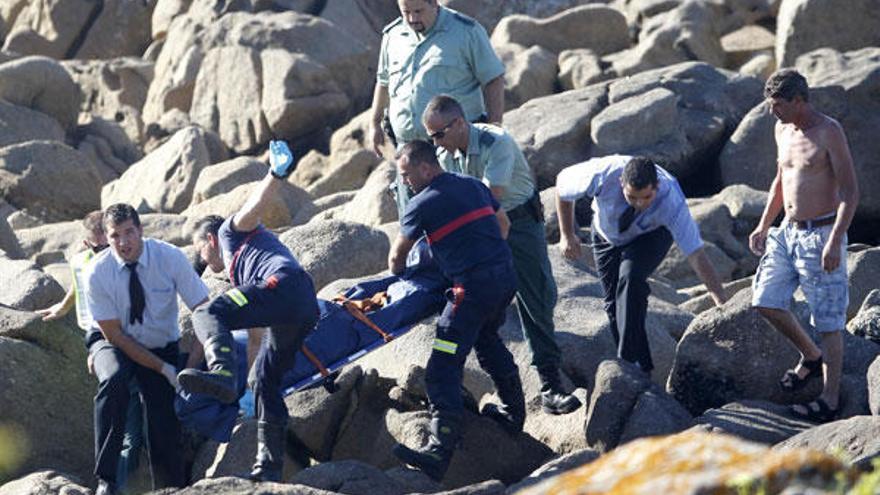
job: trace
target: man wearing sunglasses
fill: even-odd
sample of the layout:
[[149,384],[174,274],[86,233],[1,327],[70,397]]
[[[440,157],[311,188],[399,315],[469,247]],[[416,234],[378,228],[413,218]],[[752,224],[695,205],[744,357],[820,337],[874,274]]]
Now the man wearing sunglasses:
[[[427,140],[428,136],[420,120],[423,111],[432,97],[441,94],[452,94],[461,104],[468,121],[501,122],[504,97],[504,66],[492,48],[486,30],[473,19],[438,4],[438,0],[397,0],[401,17],[385,27],[380,51],[372,108],[371,130],[373,149],[380,156],[385,140],[382,121],[387,119],[392,136],[392,143],[398,148],[413,140]],[[401,218],[410,195],[399,177],[396,183],[398,211]]]
[[[541,382],[542,409],[548,414],[568,414],[581,406],[580,400],[562,389],[559,371],[561,352],[556,342],[553,315],[557,297],[557,290],[547,251],[543,213],[540,198],[531,172],[523,154],[512,137],[502,128],[491,124],[471,123],[466,119],[464,109],[454,97],[440,94],[430,101],[423,115],[423,124],[438,149],[438,158],[444,170],[468,175],[485,182],[512,222],[507,240],[512,252],[518,282],[516,300],[524,335],[532,352],[532,365],[537,369]],[[501,385],[498,392],[503,394],[505,388]],[[516,384],[511,384],[510,389],[517,390]],[[490,408],[489,414],[498,417]]]

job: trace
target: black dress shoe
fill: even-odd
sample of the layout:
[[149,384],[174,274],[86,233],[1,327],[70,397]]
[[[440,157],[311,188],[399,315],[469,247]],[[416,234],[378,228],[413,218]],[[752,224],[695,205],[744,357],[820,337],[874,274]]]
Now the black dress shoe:
[[117,491],[114,483],[99,479],[98,484],[95,491],[95,495],[116,495]]

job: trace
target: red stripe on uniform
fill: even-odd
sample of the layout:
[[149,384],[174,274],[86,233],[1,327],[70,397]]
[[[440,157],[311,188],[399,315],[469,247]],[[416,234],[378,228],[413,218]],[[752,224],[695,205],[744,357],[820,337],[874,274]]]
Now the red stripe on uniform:
[[451,233],[460,228],[472,222],[485,217],[495,215],[495,210],[490,206],[471,211],[451,221],[432,232],[427,234],[428,242],[432,244],[438,242]]

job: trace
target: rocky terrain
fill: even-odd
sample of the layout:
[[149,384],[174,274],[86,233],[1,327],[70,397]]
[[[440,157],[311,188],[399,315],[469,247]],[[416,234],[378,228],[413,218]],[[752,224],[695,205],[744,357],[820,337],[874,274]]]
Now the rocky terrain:
[[[680,179],[715,266],[733,298],[717,309],[675,248],[654,275],[647,324],[656,367],[650,378],[618,359],[602,308],[601,290],[590,258],[568,263],[550,246],[560,297],[555,319],[567,378],[586,405],[569,416],[553,417],[540,412],[539,388],[513,307],[502,331],[524,378],[529,410],[524,433],[515,437],[474,412],[443,485],[400,466],[390,451],[395,441],[417,446],[425,440],[424,369],[434,331],[430,320],[344,371],[335,394],[317,388],[287,397],[291,418],[285,483],[259,485],[229,476],[248,469],[255,449],[255,423],[242,420],[229,444],[204,443],[195,447],[192,486],[163,494],[648,493],[877,493],[878,475],[866,474],[880,453],[880,249],[880,198],[872,184],[880,183],[880,2],[873,0],[441,0],[483,23],[506,66],[504,124],[523,148],[542,189],[550,243],[558,241],[552,189],[556,173],[567,165],[609,153],[643,153],[659,161]],[[227,215],[237,210],[266,171],[265,154],[269,139],[286,139],[300,156],[299,167],[265,219],[311,273],[323,298],[385,269],[389,241],[396,233],[396,209],[386,190],[394,176],[393,165],[371,153],[365,140],[381,29],[399,14],[395,0],[0,0],[0,494],[90,494],[93,481],[92,398],[96,384],[85,368],[86,355],[73,317],[45,323],[32,311],[60,301],[71,281],[66,260],[81,247],[79,221],[87,212],[122,200],[138,207],[148,235],[186,247],[192,220],[209,213]],[[750,308],[750,281],[757,263],[745,241],[761,213],[775,168],[774,124],[761,95],[764,78],[781,66],[796,66],[810,81],[815,107],[841,121],[850,143],[862,195],[847,254],[850,291],[840,420],[819,426],[794,419],[785,404],[818,395],[818,382],[792,396],[781,393],[775,381],[797,361],[797,352]],[[473,360],[468,362],[464,383],[478,405],[491,399],[492,385]],[[806,324],[804,301],[798,294],[793,308]],[[212,278],[209,285],[219,292],[225,283]]]

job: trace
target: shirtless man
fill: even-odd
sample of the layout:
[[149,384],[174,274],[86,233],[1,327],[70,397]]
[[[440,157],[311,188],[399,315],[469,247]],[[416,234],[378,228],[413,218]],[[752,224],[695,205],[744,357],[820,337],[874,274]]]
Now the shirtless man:
[[[799,391],[810,379],[821,375],[824,379],[823,393],[814,401],[792,406],[792,412],[799,417],[818,422],[830,421],[837,416],[843,349],[842,335],[848,302],[848,283],[846,267],[846,233],[856,209],[859,195],[852,159],[844,132],[838,122],[814,109],[808,100],[809,89],[805,78],[794,69],[781,69],[771,76],[765,84],[764,94],[771,112],[776,116],[775,137],[777,144],[777,173],[770,187],[768,201],[758,226],[749,237],[750,250],[762,256],[753,284],[753,306],[800,351],[801,357],[797,365],[786,372],[779,384],[787,392]],[[805,295],[811,312],[811,323],[821,337],[821,349],[813,341],[788,308],[791,296],[799,284]],[[783,207],[786,215],[780,227],[770,227]]]

